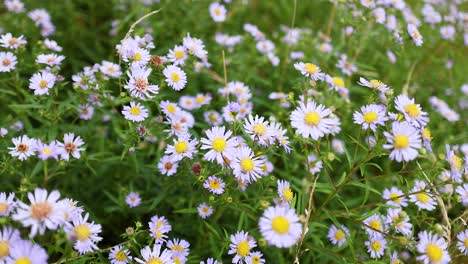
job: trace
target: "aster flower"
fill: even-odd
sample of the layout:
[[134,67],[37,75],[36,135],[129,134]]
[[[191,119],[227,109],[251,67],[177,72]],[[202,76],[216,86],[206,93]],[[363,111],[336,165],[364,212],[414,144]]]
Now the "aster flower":
[[26,44],[27,42],[24,37],[23,35],[22,35],[18,37],[12,37],[14,36],[10,33],[6,33],[6,34],[0,36],[0,46],[3,47],[11,49],[17,49]]
[[213,258],[209,258],[205,261],[201,261],[200,264],[221,264],[221,262],[219,262]]
[[16,208],[17,204],[14,200],[15,196],[15,193],[12,193],[0,192],[0,217],[6,217]]
[[13,53],[9,52],[0,52],[0,72],[9,72],[15,69],[16,67],[17,61],[18,63],[17,58]]
[[166,83],[176,91],[179,91],[185,88],[187,81],[187,76],[185,72],[181,69],[178,67],[174,65],[169,65],[163,70],[163,74],[166,78]]
[[151,56],[148,50],[140,47],[136,47],[134,46],[126,51],[127,53],[123,57],[122,59],[127,62],[131,61],[131,66],[133,67],[137,66],[142,67],[147,65],[151,58]]
[[407,237],[411,235],[412,231],[412,224],[411,224],[409,216],[400,208],[390,208],[387,212],[387,216],[385,217],[385,221],[387,225],[389,225],[393,226],[398,233],[402,234]]
[[202,202],[197,208],[198,213],[201,218],[204,219],[212,215],[213,211],[213,208],[207,204],[208,203]]
[[129,90],[132,97],[143,99],[149,98],[153,98],[155,94],[158,94],[159,89],[158,85],[149,84],[148,77],[152,71],[151,68],[141,67],[133,67],[126,73],[129,77],[129,82],[123,87]]
[[419,104],[415,104],[415,102],[414,98],[410,99],[405,95],[399,95],[395,100],[395,108],[399,111],[404,114],[406,120],[416,127],[422,127],[426,126],[429,120],[430,119],[426,116],[428,115],[426,112],[422,111],[420,106]]
[[423,43],[423,38],[418,29],[416,25],[412,24],[408,24],[407,27],[408,34],[410,35],[414,42],[416,46],[421,46]]
[[174,137],[173,141],[173,145],[169,145],[166,147],[165,154],[170,155],[171,155],[174,160],[179,161],[186,157],[190,159],[193,159],[193,155],[198,152],[197,151],[196,147],[198,143],[198,140],[196,139],[191,140],[191,134],[187,133],[180,136],[176,139]]
[[[12,246],[16,245],[17,244],[21,242],[20,232],[16,229],[6,226],[4,226],[0,231],[0,263],[5,263],[5,262],[9,255],[10,255]],[[3,194],[5,193],[0,193],[0,195]]]
[[139,205],[141,201],[141,199],[138,193],[134,192],[131,192],[126,196],[125,200],[128,206],[131,208],[135,207]]
[[11,245],[10,252],[10,256],[6,259],[6,263],[10,264],[11,263],[20,264],[24,263],[39,264],[47,264],[48,257],[47,253],[43,248],[36,244],[28,240],[20,240]]
[[265,210],[262,216],[259,220],[259,225],[260,231],[262,235],[267,241],[270,244],[280,248],[285,248],[293,246],[298,240],[301,235],[302,231],[302,226],[299,222],[299,218],[293,209],[283,206],[277,206],[275,207],[270,207]]
[[94,107],[93,107],[89,104],[81,104],[77,106],[79,107],[78,108],[79,114],[80,119],[85,120],[89,120],[93,117],[94,113]]
[[130,262],[128,261],[132,261],[133,257],[130,254],[130,250],[126,249],[119,245],[117,245],[110,250],[109,257],[111,264],[126,264]]
[[262,167],[263,161],[258,157],[254,157],[252,150],[248,147],[241,147],[236,150],[235,158],[232,162],[231,166],[234,175],[237,179],[241,179],[246,182],[256,181],[257,179],[261,177],[262,173]]
[[348,76],[350,76],[355,72],[357,71],[357,68],[353,63],[349,62],[346,54],[342,54],[336,66],[341,69],[344,74]]
[[210,14],[212,18],[215,22],[222,22],[226,20],[226,15],[227,11],[225,7],[217,2],[214,2],[210,4],[209,8]]
[[265,263],[265,259],[261,257],[264,255],[259,251],[255,251],[250,253],[249,254],[245,259],[246,264],[263,264]]
[[194,55],[200,59],[206,59],[208,53],[205,49],[205,46],[201,40],[197,38],[190,37],[189,33],[187,36],[183,38],[183,45],[190,55]]
[[4,3],[7,8],[10,12],[17,13],[21,13],[25,11],[24,4],[19,0],[5,0]]
[[387,243],[383,236],[373,236],[375,237],[370,237],[370,240],[365,242],[365,244],[368,248],[368,251],[373,259],[378,259],[382,257],[386,248],[387,248]]
[[468,229],[466,229],[457,234],[457,246],[460,251],[467,256],[468,256]]
[[52,54],[39,54],[36,59],[36,62],[41,64],[45,64],[49,66],[53,66],[60,65],[65,58],[63,55],[58,55],[54,53],[50,53]]
[[176,239],[169,240],[167,243],[167,247],[171,252],[173,257],[180,257],[184,258],[188,256],[189,254],[189,249],[190,243],[185,240],[174,238]]
[[299,62],[294,64],[294,68],[297,70],[301,72],[301,74],[307,77],[309,77],[314,81],[322,80],[324,79],[324,75],[321,71],[321,69],[316,65],[311,63],[307,63]]
[[362,77],[360,77],[358,84],[362,86],[368,87],[379,91],[382,93],[387,93],[392,90],[387,86],[387,85],[382,82],[378,80],[373,79],[369,81]]
[[363,113],[358,112],[354,112],[353,117],[354,115],[354,123],[362,125],[362,129],[366,130],[370,128],[374,133],[377,129],[377,125],[385,126],[385,121],[389,120],[386,116],[386,107],[383,105],[370,104],[372,105],[361,106],[361,112]]
[[102,61],[102,63],[99,68],[100,71],[104,74],[111,77],[116,78],[120,77],[122,74],[122,73],[120,65],[107,61]]
[[203,187],[207,189],[211,192],[218,195],[223,193],[224,191],[225,184],[223,180],[222,179],[215,176],[211,176],[204,182]]
[[31,204],[29,205],[19,201],[17,210],[12,216],[15,221],[19,221],[24,227],[31,227],[30,237],[34,237],[38,233],[42,235],[46,229],[55,230],[64,223],[62,209],[59,205],[58,200],[60,197],[60,193],[55,190],[49,193],[44,189],[36,188],[34,193],[28,193],[28,198]]
[[269,145],[271,142],[271,138],[273,135],[272,131],[269,125],[269,122],[264,119],[265,118],[257,115],[255,115],[255,117],[251,115],[249,115],[245,121],[243,126],[246,133],[249,134],[251,139],[256,141],[261,145],[266,146],[264,145]]
[[460,186],[459,185],[456,189],[456,192],[460,197],[462,205],[466,207],[467,205],[468,207],[468,184],[464,184]]
[[397,162],[408,161],[414,160],[418,155],[418,151],[421,147],[421,137],[418,130],[408,123],[406,122],[393,122],[392,125],[392,129],[391,133],[387,132],[384,132],[388,144],[382,146],[386,149],[393,149],[389,156],[391,160],[396,160]]
[[145,120],[149,115],[147,109],[139,103],[135,103],[134,101],[131,101],[129,106],[124,106],[122,112],[123,116],[124,114],[125,119],[129,120],[133,122],[141,122]]
[[202,144],[201,149],[206,150],[210,150],[204,155],[204,159],[210,161],[216,160],[217,164],[223,165],[230,162],[233,158],[233,152],[235,145],[235,141],[232,137],[231,139],[232,131],[226,130],[224,126],[220,127],[213,127],[205,132],[207,137],[208,138],[202,138],[201,141]]
[[349,230],[343,225],[339,225],[341,226],[338,228],[334,225],[331,225],[327,235],[331,243],[340,247],[346,242],[347,238],[350,234]]
[[363,220],[364,226],[363,224],[363,228],[370,237],[374,237],[381,236],[383,232],[386,232],[387,227],[382,216],[378,214],[374,214],[370,216]]
[[34,148],[37,153],[38,157],[42,160],[46,160],[50,158],[57,160],[60,153],[60,151],[58,145],[56,141],[52,141],[50,144],[46,144],[39,140],[36,140]]
[[317,158],[314,154],[310,154],[307,158],[307,163],[308,169],[311,174],[316,174],[320,172],[323,166],[323,162]]
[[62,47],[60,47],[56,41],[48,39],[45,39],[44,42],[45,47],[50,50],[58,52],[60,52],[62,51]]
[[412,193],[416,193],[411,195],[410,196],[410,201],[414,203],[415,203],[419,210],[425,209],[426,210],[431,211],[435,209],[436,205],[435,199],[433,197],[432,192],[431,194],[428,190],[424,190],[426,189],[426,183],[422,181],[418,180],[417,180],[414,187],[409,191]]
[[152,249],[148,246],[144,247],[141,251],[142,259],[138,258],[135,258],[135,261],[139,263],[146,264],[160,263],[161,264],[172,264],[174,263],[172,259],[171,253],[170,251],[166,249],[162,250],[162,245],[160,244],[155,244]]
[[57,143],[60,150],[61,159],[64,160],[68,161],[70,157],[70,155],[77,159],[81,158],[81,154],[80,152],[85,150],[85,148],[80,148],[85,144],[81,137],[77,135],[75,139],[75,133],[68,133],[66,134],[65,134],[63,139],[64,143],[58,142]]
[[290,183],[284,180],[278,180],[277,183],[278,186],[277,191],[280,198],[287,204],[289,204],[292,200],[294,196],[294,192],[291,190]]
[[330,117],[332,113],[331,110],[322,105],[318,104],[314,101],[310,100],[305,101],[307,102],[300,102],[299,107],[292,112],[290,117],[291,121],[291,126],[296,129],[296,132],[305,138],[311,138],[315,140],[319,139],[327,134],[331,133],[331,128],[337,121]]
[[407,198],[403,196],[404,194],[401,190],[394,186],[389,189],[388,188],[384,189],[382,197],[386,200],[386,204],[393,206],[401,207],[405,207],[408,205],[406,199]]
[[462,182],[462,176],[466,166],[463,161],[464,160],[457,155],[456,155],[454,151],[450,146],[451,145],[446,145],[446,159],[450,165],[450,171],[452,179],[455,182]]
[[248,232],[243,231],[239,231],[234,235],[230,235],[230,249],[227,254],[236,254],[233,258],[232,263],[242,263],[245,259],[250,253],[253,248],[257,246],[255,239],[248,234]]
[[167,237],[166,233],[170,232],[172,229],[172,227],[164,216],[160,217],[156,215],[151,218],[149,224],[148,222],[151,237],[155,238],[155,243],[157,244],[161,244],[165,242]]
[[372,12],[376,21],[376,23],[382,24],[385,23],[386,17],[386,13],[384,8],[380,7],[375,9]]
[[416,260],[424,262],[424,264],[435,264],[435,263],[439,264],[450,263],[451,259],[447,249],[448,247],[446,242],[436,234],[432,234],[431,232],[423,231],[418,234],[419,241],[416,247],[417,250],[420,255],[416,257]]
[[49,94],[49,90],[55,85],[56,77],[55,75],[49,72],[44,71],[44,72],[37,73],[33,75],[30,79],[30,81],[29,88],[33,90],[35,95],[40,95]]
[[161,174],[165,175],[170,176],[174,175],[177,171],[178,166],[178,162],[171,156],[170,155],[166,155],[162,157],[161,158],[158,164],[158,168],[161,173]]
[[34,155],[34,151],[35,139],[30,139],[27,135],[23,135],[23,136],[12,138],[12,141],[14,145],[14,147],[9,147],[9,154],[14,157],[18,157],[18,159],[22,161],[27,159],[31,156]]
[[102,230],[101,225],[87,222],[89,215],[87,212],[84,217],[80,215],[74,218],[71,226],[66,225],[65,230],[69,239],[74,242],[74,248],[81,254],[92,252],[98,249],[96,244],[103,239],[98,235]]

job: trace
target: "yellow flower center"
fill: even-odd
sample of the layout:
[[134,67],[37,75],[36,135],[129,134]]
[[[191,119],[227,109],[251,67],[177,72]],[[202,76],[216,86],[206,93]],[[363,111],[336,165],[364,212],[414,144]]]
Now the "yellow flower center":
[[379,221],[375,220],[374,220],[370,222],[369,225],[370,227],[376,230],[380,230],[381,225]]
[[432,138],[430,130],[426,127],[423,129],[423,133],[422,134],[424,138],[430,140],[428,141],[432,140]]
[[169,113],[173,114],[175,113],[177,109],[175,108],[177,107],[172,104],[168,104],[166,108]]
[[379,241],[375,241],[371,243],[371,248],[376,252],[380,251],[380,250],[382,247],[381,243]]
[[9,208],[9,204],[7,203],[0,203],[0,215],[1,215],[6,212],[7,212],[7,211]]
[[452,162],[455,168],[460,171],[462,168],[462,159],[456,155],[453,155],[452,158]]
[[115,255],[115,259],[119,261],[123,261],[127,259],[127,257],[126,253],[122,250],[121,250]]
[[134,61],[139,61],[143,58],[142,57],[141,53],[135,53],[134,58],[133,57]]
[[47,218],[52,211],[52,208],[48,202],[41,202],[31,205],[30,210],[31,216],[36,219],[38,220],[42,220],[45,218]]
[[343,231],[339,230],[337,230],[334,235],[335,239],[338,241],[340,241],[344,239],[345,235]]
[[203,213],[208,213],[209,212],[209,208],[208,207],[204,207],[201,209]]
[[201,104],[204,102],[205,102],[206,98],[206,97],[202,95],[197,97],[196,98],[196,103]]
[[321,119],[320,115],[316,112],[310,112],[306,114],[305,113],[304,120],[305,124],[312,127],[317,125],[319,124]]
[[283,216],[277,216],[273,218],[272,223],[272,229],[276,232],[280,234],[284,234],[288,232],[289,230],[289,226],[290,226],[289,222],[287,218]]
[[344,87],[344,80],[342,78],[338,77],[335,77],[331,80],[333,80],[333,84],[338,87]]
[[250,247],[248,242],[245,240],[238,243],[237,248],[237,254],[242,257],[243,257],[247,256],[250,251]]
[[22,258],[18,258],[15,263],[16,264],[32,264],[32,262],[29,258],[25,257],[20,257]]
[[115,67],[109,67],[107,68],[108,72],[113,73],[114,73],[117,71],[113,68]]
[[370,80],[370,84],[372,88],[377,88],[382,85],[382,82],[378,80],[373,79],[375,80]]
[[376,119],[377,121],[378,116],[375,112],[371,111],[372,112],[368,112],[364,114],[364,118],[363,116],[365,122],[369,124],[375,121]]
[[133,115],[139,115],[141,113],[141,109],[139,107],[135,106],[134,106],[130,108],[130,113]]
[[307,63],[306,63],[304,67],[307,73],[312,74],[316,74],[318,69],[316,65],[315,64]]
[[184,248],[182,246],[178,245],[174,245],[171,249],[175,251],[183,251]]
[[429,202],[430,196],[425,193],[419,193],[416,195],[418,200],[419,201],[425,204]]
[[11,62],[9,59],[5,58],[2,62],[3,66],[9,66]]
[[399,198],[397,198],[399,195],[395,193],[391,193],[390,195],[390,199],[394,202],[396,203],[400,203],[401,199],[401,197]]
[[222,152],[226,147],[226,141],[222,138],[215,138],[212,142],[213,149],[218,152]]
[[210,188],[215,189],[215,190],[220,188],[220,182],[217,180],[211,180],[209,183]]
[[221,10],[219,8],[215,8],[214,11],[214,12],[216,16],[220,16],[221,14]]
[[178,82],[180,79],[180,75],[177,73],[175,72],[171,74],[171,78],[173,82]]
[[176,59],[180,59],[184,57],[185,54],[184,51],[180,50],[178,50],[174,52],[174,56]]
[[327,50],[327,45],[325,44],[321,44],[319,47],[319,49],[323,52]]
[[42,151],[43,153],[48,155],[52,153],[52,150],[50,148],[46,147],[42,149]]
[[[467,249],[468,248],[468,238],[464,240],[464,245]],[[1,255],[0,254],[0,256],[1,256]]]
[[152,257],[145,263],[148,264],[163,264],[163,262],[160,258],[156,257]]
[[251,259],[252,263],[255,264],[260,264],[261,262],[260,261],[260,257],[258,256],[253,256]]
[[407,114],[413,118],[418,117],[420,115],[420,111],[416,104],[409,104],[404,106],[404,109]]
[[82,224],[75,226],[75,233],[77,237],[78,240],[82,241],[86,240],[90,237],[91,233],[91,231],[88,225]]
[[39,86],[42,90],[43,89],[47,87],[48,83],[46,80],[42,80],[39,82]]
[[180,153],[184,153],[188,150],[188,146],[187,142],[183,141],[178,141],[175,146],[175,149],[177,153],[182,154]]
[[9,245],[7,241],[0,241],[0,258],[1,258],[5,257],[9,255]]
[[245,158],[240,161],[241,169],[245,172],[251,172],[254,168],[254,163],[252,159],[250,158]]
[[291,201],[294,195],[291,189],[289,188],[284,188],[282,191],[283,197],[287,202]]
[[399,134],[395,136],[394,145],[395,148],[398,149],[404,149],[409,147],[409,137],[407,135]]
[[427,255],[432,262],[438,262],[442,259],[443,251],[440,247],[435,244],[431,243],[427,245],[426,250]]
[[255,126],[254,124],[253,130],[254,134],[258,135],[259,136],[264,135],[266,133],[267,127],[265,125],[261,124],[256,124]]

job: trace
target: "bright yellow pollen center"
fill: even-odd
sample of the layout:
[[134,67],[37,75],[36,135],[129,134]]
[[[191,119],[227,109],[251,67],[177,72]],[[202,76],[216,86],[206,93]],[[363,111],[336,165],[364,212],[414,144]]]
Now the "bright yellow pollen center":
[[226,141],[222,138],[215,138],[212,142],[213,149],[218,152],[222,152],[226,147]]
[[200,104],[204,102],[205,102],[206,99],[205,96],[198,96],[196,99],[196,103]]
[[425,193],[419,193],[416,195],[418,200],[419,201],[425,204],[429,202],[430,196]]
[[39,83],[39,87],[43,89],[47,87],[48,83],[46,80],[41,80]]
[[453,155],[452,160],[452,162],[454,166],[457,170],[461,170],[462,168],[462,159],[456,155]]
[[334,77],[333,80],[334,85],[338,87],[344,87],[344,80],[342,78],[338,77]]
[[252,159],[250,158],[245,158],[240,161],[241,169],[245,172],[250,172],[252,171],[254,167],[254,163]]
[[369,124],[375,121],[376,119],[377,121],[378,115],[376,113],[371,111],[372,112],[368,112],[364,114],[364,118],[363,116],[365,122]]
[[317,125],[319,124],[321,119],[320,115],[316,112],[308,112],[304,117],[304,121],[307,125],[312,127]]
[[306,63],[304,67],[307,72],[307,73],[312,74],[316,74],[318,69],[316,65],[315,64],[307,63]]
[[381,243],[379,241],[375,241],[371,243],[371,248],[376,252],[380,251],[380,250],[382,247]]
[[216,8],[215,7],[214,12],[216,16],[220,16],[221,12],[222,11],[218,8]]
[[178,50],[174,52],[174,56],[176,59],[180,59],[184,57],[185,54],[184,51]]
[[75,233],[77,237],[78,240],[82,241],[86,240],[90,237],[91,233],[91,232],[90,228],[86,225],[82,224],[75,226]]
[[[464,240],[464,245],[467,249],[468,248],[468,238]],[[0,254],[0,256],[1,256],[1,255]]]
[[142,57],[141,53],[137,53],[135,54],[133,59],[136,61],[140,61],[142,58]]
[[253,128],[253,132],[257,135],[264,135],[266,133],[267,127],[265,125],[261,124],[255,124]]
[[49,155],[47,154],[51,154],[52,150],[50,148],[46,147],[45,149],[44,147],[42,151],[43,153]]
[[0,215],[4,213],[9,209],[9,205],[6,203],[0,203]]
[[174,245],[171,249],[177,251],[183,251],[184,248],[182,246],[178,245]]
[[408,147],[409,145],[409,137],[405,135],[401,134],[395,136],[394,145],[395,148],[398,149],[404,149]]
[[139,115],[141,113],[141,109],[138,107],[135,106],[130,108],[130,113],[133,115]]
[[171,77],[172,81],[177,82],[180,80],[180,75],[177,73],[175,72],[171,74]]
[[1,258],[5,257],[9,255],[9,245],[7,241],[0,241],[0,258]]
[[124,251],[123,250],[119,251],[115,256],[115,259],[119,261],[123,261],[126,260],[127,257]]
[[431,243],[429,244],[428,244],[426,248],[426,252],[430,260],[434,262],[438,262],[442,259],[443,251],[440,247],[435,244]]
[[432,140],[432,138],[430,130],[428,128],[424,128],[423,131],[423,133],[422,134],[424,138],[430,140],[428,141]]
[[405,112],[410,116],[414,118],[419,116],[420,115],[420,111],[418,107],[414,104],[407,104],[409,105],[405,105],[404,108]]
[[176,152],[180,154],[183,153],[185,153],[188,149],[188,145],[187,143],[183,141],[180,141],[176,143],[175,148]]
[[155,257],[151,257],[146,263],[147,264],[163,264],[163,261],[159,258]]
[[284,234],[288,232],[289,231],[289,227],[290,225],[288,219],[283,216],[277,216],[273,218],[272,223],[272,229],[276,232],[280,234]]
[[290,201],[291,201],[294,195],[291,189],[289,188],[284,188],[282,192],[283,196],[284,199],[289,202]]
[[18,258],[15,263],[16,264],[32,264],[32,262],[29,258],[25,257],[20,257],[22,258]]
[[338,241],[340,241],[344,239],[345,235],[343,231],[339,230],[337,230],[334,235],[335,239]]
[[327,49],[327,45],[323,44],[321,44],[319,48],[321,51],[326,51]]
[[393,202],[400,203],[401,199],[401,197],[399,198],[397,198],[399,195],[395,193],[391,193],[390,196],[390,198]]
[[382,83],[381,81],[377,80],[370,80],[370,83],[371,87],[375,88],[379,87]]
[[255,264],[260,264],[261,262],[260,261],[260,257],[257,256],[253,256],[251,259],[252,263]]
[[380,228],[381,226],[379,221],[375,220],[374,220],[370,222],[369,226],[376,230],[380,230]]
[[168,112],[174,114],[176,111],[176,107],[174,105],[170,104],[166,107],[166,108]]
[[215,190],[220,188],[220,182],[217,180],[211,180],[209,183],[210,188],[215,189]]
[[237,248],[237,254],[242,257],[243,257],[247,256],[250,251],[250,247],[248,242],[245,240],[238,243]]

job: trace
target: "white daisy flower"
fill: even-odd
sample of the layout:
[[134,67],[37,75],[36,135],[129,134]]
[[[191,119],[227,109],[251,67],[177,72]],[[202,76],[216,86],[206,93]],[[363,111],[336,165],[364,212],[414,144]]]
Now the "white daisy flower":
[[385,84],[379,80],[377,80],[373,79],[369,81],[366,79],[362,77],[361,76],[358,82],[359,85],[371,88],[379,91],[382,93],[388,93],[391,89]]
[[374,0],[360,0],[361,5],[362,5],[367,8],[373,8],[375,7],[375,3]]
[[131,101],[129,106],[124,106],[122,112],[123,116],[124,114],[125,119],[129,120],[133,122],[141,122],[145,120],[149,115],[147,109],[139,103],[134,103],[136,102]]
[[18,204],[18,208],[12,218],[17,221],[21,222],[24,227],[31,227],[30,237],[34,237],[39,232],[42,236],[46,229],[55,230],[64,223],[64,219],[62,209],[59,205],[58,200],[61,194],[57,191],[52,191],[49,195],[45,189],[36,188],[34,193],[28,193],[28,198],[31,204],[29,205],[19,201]]
[[8,10],[11,12],[18,13],[16,14],[21,13],[25,11],[24,4],[19,0],[5,0],[4,3]]
[[50,158],[52,158],[56,160],[58,160],[58,156],[60,155],[60,150],[56,141],[52,141],[50,144],[46,144],[39,140],[36,140],[34,148],[37,153],[38,157],[42,160],[46,160]]
[[455,27],[451,25],[446,25],[448,26],[442,26],[440,29],[440,33],[442,38],[448,40],[453,40],[455,36],[456,32]]
[[386,19],[386,13],[384,8],[380,7],[375,9],[372,12],[376,21],[376,23],[382,24],[385,23]]
[[14,200],[15,194],[16,193],[8,193],[8,196],[6,192],[0,192],[0,217],[6,217],[16,208],[17,204]]
[[44,42],[45,47],[50,50],[53,51],[60,52],[62,51],[62,47],[58,45],[58,43],[56,41],[48,39],[45,39]]
[[324,74],[322,73],[320,68],[316,65],[311,63],[307,63],[299,62],[294,64],[294,68],[299,71],[301,72],[301,74],[307,77],[309,77],[313,80],[316,81],[325,79],[324,78]]
[[68,198],[66,198],[59,201],[58,202],[59,206],[62,210],[63,217],[66,222],[71,222],[76,218],[81,215],[84,211],[83,207],[77,206],[78,202]]
[[212,258],[209,258],[205,261],[201,261],[200,264],[221,264],[221,262],[219,262],[216,260]]
[[332,111],[324,106],[316,103],[316,102],[308,99],[307,102],[300,102],[299,107],[292,112],[290,117],[291,121],[291,127],[296,128],[296,132],[301,135],[305,138],[311,138],[316,140],[330,133],[331,127],[335,122],[330,116],[332,113]]
[[462,205],[466,207],[467,205],[468,207],[468,184],[464,184],[462,185],[457,187],[456,190],[457,193],[460,197]]
[[386,121],[389,119],[386,116],[386,107],[383,105],[369,104],[371,105],[361,106],[361,112],[354,112],[353,116],[354,118],[354,123],[362,125],[362,130],[366,130],[370,128],[372,131],[376,132],[377,128],[377,125],[384,126]]
[[225,184],[223,180],[222,179],[215,176],[211,176],[204,182],[203,187],[207,189],[211,192],[218,195],[223,193],[224,191]]
[[253,252],[251,252],[245,259],[246,264],[263,264],[265,263],[265,259],[262,258],[263,254],[261,252],[257,251]]
[[129,77],[129,82],[123,87],[129,90],[132,97],[143,99],[149,98],[153,98],[159,91],[158,85],[149,84],[148,77],[152,71],[151,68],[143,67],[133,67],[126,73]]
[[222,124],[223,122],[223,117],[216,111],[211,110],[204,113],[204,119],[209,125],[214,126],[218,126]]
[[167,246],[170,251],[171,251],[173,258],[176,257],[182,258],[182,259],[188,256],[189,255],[189,251],[190,243],[187,241],[182,239],[178,239],[176,238],[171,240],[170,239],[167,243]]
[[407,27],[408,34],[410,35],[414,42],[416,46],[421,46],[423,43],[423,37],[420,33],[416,25],[414,24],[408,24]]
[[314,154],[310,154],[307,158],[307,165],[310,173],[312,174],[316,174],[320,172],[323,166],[323,162],[317,158]]
[[86,143],[82,140],[80,136],[76,136],[76,139],[74,133],[66,133],[63,138],[64,142],[63,143],[59,142],[58,143],[58,147],[62,148],[61,149],[60,151],[61,159],[64,160],[68,161],[71,154],[74,158],[79,159],[81,156],[80,152],[85,150],[85,148],[79,148]]
[[193,159],[193,155],[198,152],[197,151],[196,147],[198,143],[198,140],[196,139],[191,140],[191,134],[187,133],[186,134],[180,135],[177,139],[173,138],[173,145],[169,145],[166,147],[165,154],[169,155],[173,156],[172,157],[175,161],[179,161],[186,157],[189,159]]
[[93,117],[94,113],[94,107],[93,107],[89,104],[80,104],[79,106],[78,104],[79,117],[80,119],[85,120],[89,120]]
[[8,130],[6,128],[2,127],[0,129],[0,137],[2,137],[2,138],[6,136],[8,134]]
[[203,43],[200,39],[190,37],[189,33],[188,36],[183,38],[183,45],[186,49],[190,55],[193,55],[199,58],[199,59],[206,60],[208,53],[205,49],[205,47]]
[[165,242],[167,237],[166,233],[170,232],[172,229],[172,227],[164,216],[158,217],[160,216],[156,215],[151,218],[149,224],[148,222],[151,237],[155,238],[155,243],[157,244],[161,244]]
[[270,244],[280,248],[287,248],[293,246],[298,240],[301,235],[302,231],[302,226],[297,215],[294,210],[288,207],[284,206],[277,206],[275,207],[270,207],[265,210],[262,216],[259,220],[259,225],[260,231],[262,235],[267,241]]
[[424,209],[430,211],[434,210],[436,207],[436,202],[434,198],[433,197],[432,193],[427,190],[425,190],[426,188],[426,183],[422,181],[418,180],[417,180],[414,187],[410,190],[410,193],[416,193],[411,195],[410,196],[410,201],[414,203],[415,203],[418,208],[418,210],[420,210]]
[[16,229],[6,226],[4,226],[0,231],[0,263],[5,263],[6,260],[10,254],[12,246],[16,245],[21,241],[20,232]]
[[395,100],[395,108],[399,111],[404,114],[406,120],[416,127],[425,127],[429,120],[427,112],[422,111],[420,105],[415,103],[414,98],[410,99],[405,95],[399,95]]
[[418,244],[416,246],[417,251],[422,255],[416,257],[416,260],[424,262],[424,264],[441,264],[450,263],[451,258],[447,250],[448,246],[446,242],[436,234],[432,234],[431,232],[423,231],[418,234],[419,240]]
[[72,225],[65,225],[65,231],[68,237],[71,241],[75,241],[74,248],[81,254],[92,252],[95,250],[98,250],[97,243],[103,239],[97,235],[102,231],[101,225],[87,222],[89,215],[87,212],[84,217],[81,214],[73,219]]
[[130,59],[131,61],[131,66],[134,67],[136,66],[143,67],[147,65],[151,58],[151,56],[148,50],[143,48],[137,47],[135,47],[128,50],[126,56],[123,56],[123,60],[127,62],[129,62]]
[[15,69],[16,67],[17,61],[18,63],[17,58],[13,53],[9,52],[0,52],[0,72],[9,72]]
[[339,69],[340,68],[345,75],[350,76],[355,72],[357,71],[357,68],[353,63],[349,62],[346,54],[342,54],[340,58],[340,59],[336,65]]
[[49,72],[43,71],[45,72],[35,73],[30,79],[30,81],[29,88],[33,90],[35,95],[40,95],[49,94],[49,89],[50,89],[55,85],[56,77],[55,75]]
[[257,115],[256,114],[254,118],[252,115],[249,115],[245,121],[243,126],[246,133],[249,134],[251,139],[258,142],[261,145],[268,145],[272,143],[272,139],[273,133],[269,125],[269,122],[265,120],[265,118]]
[[250,253],[253,248],[257,246],[255,239],[251,236],[249,236],[248,232],[243,231],[239,231],[234,235],[230,235],[230,249],[227,254],[236,254],[233,258],[232,263],[242,263],[245,259]]
[[185,88],[187,81],[187,76],[185,72],[180,68],[177,66],[173,65],[169,65],[163,71],[163,75],[166,77],[166,81],[168,85],[174,89],[175,91],[179,91]]
[[167,101],[161,101],[160,106],[161,109],[166,116],[171,117],[181,112],[182,110],[177,104],[166,100]]
[[385,189],[384,188],[382,197],[387,201],[385,203],[392,206],[402,207],[406,207],[408,204],[403,192],[396,187],[394,186],[389,189]]
[[170,176],[174,175],[177,171],[178,166],[178,162],[174,160],[174,159],[172,156],[166,155],[162,157],[161,158],[158,164],[158,168],[161,174],[165,175]]
[[227,11],[225,7],[217,2],[214,2],[210,4],[209,8],[210,14],[212,18],[215,22],[222,22],[226,20],[226,15]]
[[387,229],[387,227],[381,215],[377,214],[374,214],[370,216],[363,220],[364,226],[363,224],[363,228],[370,237],[372,237],[381,236]]
[[248,147],[239,147],[235,152],[235,156],[232,162],[231,167],[233,169],[233,173],[236,179],[240,179],[248,183],[255,181],[260,178],[263,173],[262,169],[263,161],[258,157],[254,157],[252,150]]
[[412,224],[411,224],[409,216],[400,208],[390,208],[387,212],[385,219],[386,224],[389,225],[393,226],[398,233],[402,234],[407,237],[411,236],[412,230]]
[[102,63],[99,68],[100,71],[104,74],[111,77],[116,78],[120,77],[122,74],[122,73],[120,65],[107,61],[102,61]]
[[382,257],[386,248],[387,248],[387,243],[383,236],[373,236],[375,237],[370,237],[370,240],[365,242],[366,247],[367,245],[368,251],[373,259],[378,259]]
[[343,141],[335,138],[336,139],[333,139],[331,143],[332,143],[332,147],[334,151],[338,154],[344,154],[345,152],[345,146]]
[[27,135],[23,135],[23,136],[12,138],[12,142],[14,145],[14,147],[9,147],[9,154],[14,157],[18,157],[18,159],[22,161],[27,159],[31,156],[34,155],[34,151],[35,139],[30,139]]
[[213,212],[213,208],[204,202],[205,203],[200,204],[197,208],[198,213],[201,218],[204,219],[212,215]]
[[111,264],[126,264],[130,262],[133,258],[130,254],[130,250],[122,247],[123,246],[117,245],[110,250],[109,257]]
[[3,47],[11,49],[17,49],[26,44],[27,42],[24,37],[23,35],[22,35],[18,37],[12,37],[14,36],[10,33],[6,33],[6,34],[0,36],[0,46]]
[[388,144],[382,146],[386,149],[393,149],[389,156],[391,160],[395,160],[398,162],[406,161],[410,161],[416,159],[418,155],[418,151],[421,147],[421,137],[419,131],[408,123],[406,122],[393,122],[392,125],[392,129],[391,133],[387,132],[384,132]]
[[166,249],[162,250],[162,245],[160,244],[155,244],[152,249],[148,246],[144,247],[141,251],[142,259],[138,258],[135,258],[135,261],[139,263],[146,264],[151,264],[155,263],[160,264],[174,264],[173,260],[172,259],[172,255],[170,251]]
[[185,63],[185,61],[188,57],[187,52],[184,46],[180,46],[176,45],[172,50],[169,50],[169,52],[167,56],[168,60],[174,64],[172,65],[179,65],[183,66]]
[[141,199],[139,194],[136,192],[131,192],[126,196],[125,200],[127,205],[131,208],[133,208],[137,206],[141,203]]
[[457,234],[457,246],[460,251],[467,256],[468,256],[468,229],[466,229]]
[[340,225],[340,228],[338,228],[334,225],[331,225],[329,230],[328,233],[328,237],[332,244],[337,245],[335,246],[341,247],[346,241],[348,236],[350,236],[350,232],[349,231],[344,225]]
[[47,264],[48,257],[47,252],[43,248],[36,244],[28,240],[20,240],[15,243],[11,245],[9,257],[6,259],[6,263],[11,264],[9,263],[21,264],[25,263],[38,264]]
[[292,190],[290,186],[290,183],[284,180],[277,180],[277,186],[278,184],[277,190],[279,197],[287,204],[289,204],[292,200],[294,196],[294,192]]
[[329,76],[331,75],[325,75],[325,79],[326,81],[330,86],[330,90],[334,90],[340,93],[344,93],[342,92],[348,89],[345,86],[345,82],[343,78],[337,76],[335,77]]
[[60,65],[65,58],[64,56],[55,54],[56,53],[53,53],[49,54],[39,54],[36,59],[36,63],[45,64],[49,66],[51,66]]

